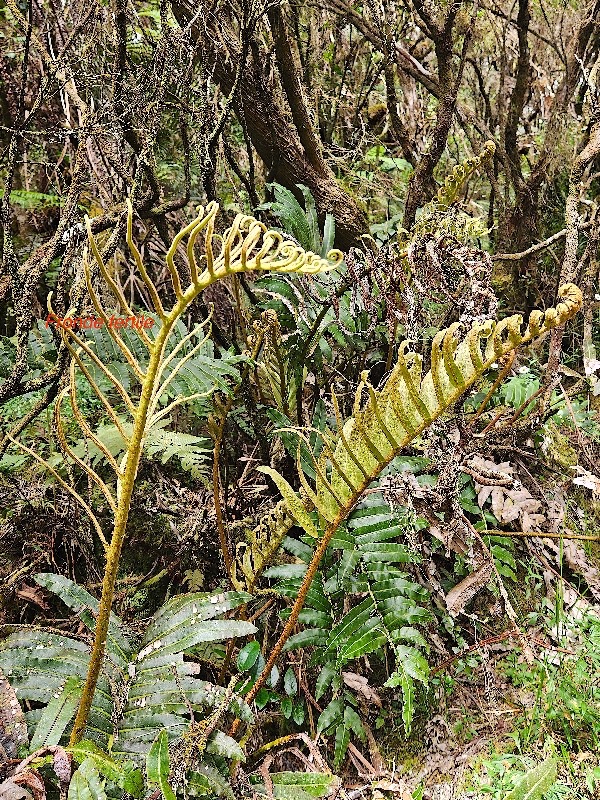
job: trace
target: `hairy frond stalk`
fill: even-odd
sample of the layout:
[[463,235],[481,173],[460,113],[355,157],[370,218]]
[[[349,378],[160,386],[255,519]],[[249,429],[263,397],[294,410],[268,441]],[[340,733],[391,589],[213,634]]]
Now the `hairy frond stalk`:
[[[209,203],[206,210],[200,207],[197,218],[176,235],[166,256],[166,264],[173,284],[176,300],[170,311],[164,308],[157,289],[144,266],[140,253],[133,241],[133,207],[128,203],[127,241],[160,323],[154,339],[140,331],[149,356],[145,370],[118,332],[108,324],[109,316],[93,285],[88,256],[83,259],[84,276],[91,301],[109,334],[123,355],[141,385],[137,402],[123,388],[92,347],[67,326],[60,326],[61,334],[70,351],[74,361],[88,381],[117,427],[125,435],[117,413],[92,377],[83,360],[85,355],[114,386],[133,417],[133,429],[126,441],[126,450],[119,465],[112,459],[107,459],[118,477],[116,504],[108,488],[95,472],[78,458],[74,459],[101,489],[114,512],[112,536],[107,544],[97,521],[94,526],[107,548],[107,558],[89,668],[71,736],[72,745],[81,739],[87,722],[103,660],[120,557],[126,532],[131,500],[145,439],[154,424],[182,402],[181,397],[157,412],[159,400],[177,373],[200,348],[207,337],[203,336],[163,381],[164,371],[176,355],[202,327],[197,328],[166,355],[169,340],[179,319],[203,290],[221,278],[245,271],[276,271],[312,274],[335,268],[343,258],[339,251],[331,251],[326,260],[269,230],[253,217],[238,214],[230,228],[220,237],[213,233],[219,208],[216,203]],[[90,248],[101,275],[124,310],[133,315],[132,310],[105,265],[88,220],[87,224]],[[175,261],[178,248],[186,239],[191,281],[184,289]],[[75,368],[71,372],[71,397],[74,414],[84,434],[97,444],[106,456],[106,450],[82,419],[75,398]],[[59,401],[57,408],[60,436],[65,453],[74,455],[62,432]],[[200,233],[204,233],[203,254],[197,259],[194,248]],[[94,522],[95,518],[82,499],[78,498]],[[204,394],[197,393],[184,399],[189,401]]]

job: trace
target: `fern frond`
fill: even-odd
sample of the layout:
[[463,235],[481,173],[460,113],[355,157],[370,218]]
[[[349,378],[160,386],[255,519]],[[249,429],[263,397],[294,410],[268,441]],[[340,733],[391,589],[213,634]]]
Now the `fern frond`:
[[197,479],[205,477],[210,463],[209,456],[211,452],[210,440],[206,438],[169,430],[165,427],[172,421],[169,419],[162,419],[149,429],[145,443],[145,449],[149,456],[159,456],[162,465],[174,457],[179,460],[182,468]]
[[368,399],[361,405],[361,387],[357,393],[354,416],[346,421],[338,432],[339,438],[332,457],[325,456],[323,465],[315,480],[315,492],[320,513],[329,524],[340,523],[354,506],[365,489],[394,457],[450,407],[501,357],[537,336],[567,321],[582,307],[581,291],[571,283],[559,289],[560,304],[544,312],[532,311],[526,329],[522,330],[522,316],[514,315],[499,322],[475,323],[461,341],[456,339],[457,325],[438,333],[432,342],[430,370],[421,378],[422,356],[407,350],[407,342],[400,345],[397,363],[380,391],[368,385]]
[[295,385],[289,369],[286,356],[282,348],[281,329],[276,312],[272,308],[262,313],[261,322],[261,327],[263,335],[263,344],[261,353],[256,365],[256,378],[261,398],[289,417],[294,412],[295,398]]
[[[405,640],[425,644],[413,626],[425,623],[432,618],[426,607],[427,592],[408,578],[401,566],[419,561],[418,556],[396,540],[404,534],[399,518],[379,501],[366,500],[350,516],[347,527],[332,543],[332,550],[338,551],[324,581],[313,582],[300,621],[313,626],[291,637],[285,647],[286,651],[310,644],[317,648],[311,662],[321,664],[333,663],[339,672],[347,663],[369,652],[380,649],[386,641],[394,646]],[[297,596],[302,575],[294,576],[288,566],[272,567],[265,572],[266,577],[284,577],[274,589],[280,593],[292,597]],[[338,602],[352,594],[361,595],[363,599],[347,613],[337,617],[333,615],[333,596]]]
[[[407,342],[400,345],[397,362],[382,389],[377,391],[364,380],[357,390],[353,417],[343,422],[335,395],[332,399],[338,427],[337,442],[332,453],[325,449],[321,456],[322,464],[315,474],[314,487],[298,495],[284,478],[267,466],[258,469],[275,479],[284,499],[279,509],[280,518],[287,521],[280,527],[277,539],[281,541],[294,522],[314,537],[316,528],[306,513],[316,507],[321,515],[323,529],[335,530],[356,504],[367,487],[400,451],[424,431],[451,406],[501,357],[546,331],[564,323],[579,311],[583,303],[581,291],[571,283],[559,289],[560,304],[544,312],[532,311],[526,330],[522,331],[523,318],[516,314],[499,322],[475,323],[459,343],[455,337],[458,325],[438,333],[432,342],[430,371],[422,378],[422,356],[407,350]],[[305,470],[299,465],[298,474],[301,485],[306,486]],[[363,390],[368,387],[368,400],[361,406]],[[286,505],[287,515],[282,512]]]
[[[116,476],[116,490],[114,494],[103,479],[80,457],[66,439],[60,418],[63,395],[56,407],[56,421],[63,452],[74,457],[75,461],[104,494],[114,515],[111,539],[106,538],[91,509],[73,488],[69,489],[89,515],[106,550],[106,566],[94,642],[88,671],[71,737],[72,745],[81,740],[94,699],[97,682],[101,672],[118,567],[126,532],[131,500],[143,450],[167,415],[180,404],[205,397],[216,388],[214,382],[204,391],[200,389],[180,394],[166,408],[158,408],[194,365],[205,383],[206,374],[197,363],[205,339],[187,348],[197,330],[183,337],[173,350],[171,345],[182,316],[199,294],[219,279],[242,272],[256,271],[313,274],[334,269],[344,259],[341,252],[331,249],[326,259],[273,231],[251,216],[238,214],[229,228],[221,235],[214,234],[219,206],[213,202],[199,208],[197,217],[174,237],[165,257],[175,296],[175,303],[166,311],[133,240],[133,206],[128,200],[127,243],[153,304],[158,323],[157,330],[152,337],[135,322],[133,311],[105,264],[88,217],[86,221],[89,243],[82,257],[83,281],[91,302],[118,357],[116,364],[128,363],[124,373],[128,383],[130,375],[139,386],[139,394],[124,386],[117,374],[121,369],[110,369],[93,343],[74,331],[73,309],[61,320],[53,313],[49,296],[48,307],[75,364],[91,386],[125,443],[125,449],[119,462],[108,445],[92,434],[82,415],[77,411],[75,366],[70,371],[70,390],[75,420],[80,424],[86,446],[89,439],[108,461]],[[93,283],[98,275],[106,282],[117,303],[130,317],[138,338],[119,333],[121,325],[114,325]],[[203,462],[200,440],[187,440],[181,464],[197,475],[201,474]],[[185,287],[175,261],[179,248],[186,244],[190,281]],[[109,392],[118,394],[132,418],[130,436],[120,419],[119,410],[111,401]],[[181,435],[171,434],[169,442],[160,444],[165,460],[178,453],[182,440]],[[62,484],[67,486],[52,466],[9,437],[11,441],[42,462]],[[106,393],[99,384],[107,380],[110,388]],[[197,243],[202,251],[198,258]]]
[[493,157],[495,150],[495,142],[487,141],[480,153],[456,165],[437,192],[435,197],[427,204],[423,208],[414,228],[414,232],[422,232],[432,219],[446,212],[458,197],[461,190],[472,175],[481,168],[486,161]]
[[[420,562],[420,556],[397,541],[404,535],[406,521],[378,499],[368,496],[350,515],[347,523],[331,541],[329,555],[322,564],[306,596],[306,601],[297,621],[305,627],[287,640],[284,650],[314,648],[310,663],[321,666],[316,688],[316,700],[320,699],[330,688],[335,696],[319,718],[319,728],[334,733],[348,715],[354,720],[348,692],[339,691],[345,679],[342,671],[366,654],[383,657],[384,647],[394,658],[394,670],[385,686],[401,685],[404,697],[403,718],[407,732],[410,728],[414,707],[412,700],[415,682],[427,683],[429,668],[422,651],[427,649],[426,642],[418,627],[433,619],[428,607],[429,593],[411,579],[404,565]],[[296,563],[271,567],[264,573],[267,577],[280,579],[273,589],[281,595],[292,598],[298,596],[308,565]],[[300,542],[288,538],[283,547],[307,562],[311,551],[304,555],[297,549]],[[335,738],[339,759],[345,754],[344,746]]]
[[[583,303],[582,292],[573,284],[566,284],[559,289],[559,302],[556,308],[531,312],[526,330],[522,330],[523,317],[514,315],[499,322],[475,323],[459,343],[455,336],[458,324],[436,334],[432,343],[430,370],[421,379],[422,357],[415,353],[407,353],[406,343],[400,347],[396,364],[382,389],[377,391],[363,380],[356,397],[354,415],[340,426],[338,441],[331,459],[324,450],[320,459],[320,470],[316,475],[314,491],[324,533],[319,539],[286,624],[262,672],[247,695],[250,702],[262,687],[293,631],[331,540],[369,485],[401,450],[422,433],[449,408],[500,358],[544,332],[564,323],[579,311]],[[315,537],[315,526],[307,513],[313,505],[309,497],[296,494],[285,478],[262,466],[262,472],[269,472],[282,492],[290,514],[309,536]],[[363,406],[361,395],[364,384],[370,395]],[[240,725],[237,721],[231,729],[234,733]]]
[[410,231],[401,228],[397,233],[401,249],[399,254],[402,259],[406,258],[410,244],[419,238],[429,235],[438,239],[444,236],[451,236],[459,241],[465,242],[489,233],[483,220],[472,217],[460,210],[455,204],[469,179],[473,174],[481,169],[485,162],[492,158],[495,152],[495,142],[487,141],[480,153],[457,164],[446,178],[432,199],[420,209],[418,216]]
[[232,567],[232,583],[239,590],[245,589],[251,593],[259,576],[272,561],[281,546],[283,540],[294,523],[294,518],[290,515],[286,503],[282,501],[266,514],[262,515],[260,523],[248,532],[248,542],[239,542],[236,548],[236,557]]
[[[162,728],[169,727],[171,737],[183,734],[189,725],[189,708],[201,711],[212,708],[222,702],[226,690],[194,677],[194,665],[183,658],[205,643],[221,641],[254,633],[257,629],[248,622],[224,619],[226,614],[249,600],[249,594],[231,592],[212,596],[199,593],[179,595],[158,609],[139,642],[116,615],[111,615],[106,650],[88,721],[88,736],[99,746],[106,747],[112,735],[115,740],[112,752],[129,754],[135,759],[141,759]],[[32,730],[31,748],[58,743],[71,722],[81,696],[90,656],[89,646],[85,642],[41,630],[26,628],[13,633],[0,643],[0,668],[10,680],[19,700],[43,704],[46,708],[27,712],[25,717]],[[38,574],[35,582],[56,594],[72,609],[91,632],[96,631],[99,603],[86,590],[64,577],[51,574]],[[250,711],[239,699],[231,698],[227,702],[234,712],[250,719]]]

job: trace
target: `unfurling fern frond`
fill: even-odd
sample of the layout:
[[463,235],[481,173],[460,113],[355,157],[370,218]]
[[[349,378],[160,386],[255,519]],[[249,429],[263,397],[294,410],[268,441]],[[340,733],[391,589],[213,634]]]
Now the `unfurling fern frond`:
[[[83,736],[103,663],[104,650],[120,557],[125,538],[132,496],[143,450],[153,429],[181,405],[200,399],[212,390],[176,393],[175,399],[168,399],[194,358],[198,356],[208,337],[199,338],[202,324],[182,337],[177,337],[177,328],[182,316],[201,293],[218,280],[235,274],[253,271],[295,273],[310,275],[335,269],[343,257],[341,252],[332,249],[325,259],[272,231],[251,216],[238,214],[221,236],[214,231],[219,207],[214,201],[200,208],[197,217],[174,237],[165,258],[175,300],[170,308],[166,308],[133,240],[133,205],[127,202],[127,244],[151,302],[156,329],[151,331],[135,324],[135,313],[107,265],[92,230],[91,221],[86,217],[89,244],[82,257],[82,278],[95,312],[132,379],[127,388],[101,358],[82,330],[77,331],[72,312],[68,324],[53,314],[49,297],[49,311],[71,356],[70,385],[60,392],[56,401],[54,418],[57,436],[63,454],[74,462],[101,491],[113,515],[112,534],[107,537],[97,516],[76,489],[34,451],[8,434],[12,443],[44,465],[85,510],[106,552],[106,563],[94,643],[86,679],[71,736],[71,743],[76,744]],[[126,443],[126,449],[118,461],[89,425],[78,402],[77,377],[85,379]],[[75,452],[65,432],[62,408],[67,399],[84,438],[96,446],[112,469],[112,477],[106,480]],[[121,312],[131,319],[139,338],[133,345],[119,325],[113,325],[112,315],[95,284],[99,278],[106,284]],[[181,249],[187,253],[188,271],[184,277],[175,263],[182,256]],[[97,378],[100,373],[111,388],[110,393],[104,391]],[[131,426],[129,435],[121,421],[121,408]],[[198,468],[197,457],[192,464],[188,458],[186,463],[193,469]],[[194,335],[200,340],[192,345]]]
[[460,191],[471,176],[482,167],[485,162],[494,156],[495,150],[495,142],[487,141],[480,153],[456,165],[437,192],[435,197],[424,206],[414,228],[415,233],[423,232],[427,225],[431,223],[432,219],[441,215],[448,210],[458,197]]
[[[469,387],[502,356],[569,319],[582,307],[581,291],[571,283],[559,289],[560,304],[543,312],[535,311],[530,315],[528,327],[522,332],[522,316],[514,315],[499,322],[475,323],[460,343],[456,338],[458,323],[440,332],[433,338],[430,370],[422,377],[422,356],[407,350],[407,342],[400,346],[397,362],[381,390],[376,390],[364,379],[356,393],[354,416],[343,423],[338,413],[338,428],[336,442],[325,444],[321,457],[315,463],[316,477],[314,489],[308,484],[302,470],[298,474],[304,490],[304,499],[300,499],[283,478],[265,466],[260,470],[271,475],[283,491],[285,499],[298,524],[314,536],[314,525],[306,522],[306,513],[297,508],[317,508],[325,528],[335,529],[354,506],[364,490],[390,461],[411,441],[427,429],[443,412],[454,404]],[[334,408],[338,408],[336,397],[332,395]],[[362,403],[363,394],[367,395],[366,403]]]
[[[265,681],[297,623],[312,583],[333,536],[360,499],[365,490],[400,451],[424,431],[449,408],[501,357],[541,334],[564,323],[579,311],[583,303],[582,292],[572,283],[559,288],[560,301],[556,308],[531,313],[526,329],[522,330],[523,318],[516,314],[499,322],[475,322],[460,342],[455,336],[460,326],[458,322],[437,333],[432,342],[429,371],[422,378],[422,356],[407,350],[407,342],[400,345],[397,361],[383,387],[378,391],[370,385],[365,374],[356,394],[353,417],[343,422],[335,394],[332,399],[337,422],[337,436],[323,435],[324,443],[320,456],[314,458],[315,480],[309,483],[298,458],[298,476],[302,489],[298,495],[284,477],[268,466],[257,468],[272,477],[282,494],[290,516],[317,544],[288,620],[261,675],[247,696],[252,701]],[[318,527],[309,512],[318,510]]]
[[232,582],[236,589],[252,592],[258,578],[266,566],[271,563],[281,546],[283,540],[294,522],[284,503],[278,503],[273,509],[262,516],[259,524],[247,532],[247,541],[239,542],[236,547],[236,556],[232,566]]
[[267,309],[261,316],[260,325],[263,343],[260,355],[256,362],[255,378],[260,398],[262,402],[274,407],[289,417],[294,410],[296,398],[296,388],[294,376],[289,368],[288,355],[282,346],[282,335],[277,313],[272,309]]
[[470,177],[482,167],[495,154],[495,143],[489,140],[483,147],[480,153],[456,165],[440,187],[432,200],[422,207],[415,222],[410,231],[402,228],[399,232],[399,243],[401,247],[401,256],[406,256],[409,244],[418,238],[429,235],[438,238],[449,235],[462,242],[481,236],[488,232],[483,220],[470,216],[455,206],[456,202]]

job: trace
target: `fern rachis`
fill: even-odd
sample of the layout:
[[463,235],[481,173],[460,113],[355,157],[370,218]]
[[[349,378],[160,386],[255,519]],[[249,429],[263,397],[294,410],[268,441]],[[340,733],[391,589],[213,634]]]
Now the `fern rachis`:
[[[336,441],[325,446],[319,459],[314,462],[316,477],[313,487],[309,485],[300,467],[297,471],[303,490],[299,496],[284,478],[268,466],[258,468],[272,477],[282,494],[289,513],[318,543],[287,622],[262,673],[246,698],[251,702],[262,686],[296,625],[308,591],[331,540],[340,525],[347,517],[369,485],[399,452],[424,431],[451,406],[500,358],[548,330],[564,323],[579,311],[583,303],[581,291],[571,283],[559,288],[557,307],[531,313],[526,331],[521,331],[522,317],[516,314],[499,322],[474,323],[460,343],[455,338],[458,324],[438,333],[432,342],[430,371],[421,379],[422,358],[416,353],[407,353],[407,344],[400,345],[397,363],[381,390],[375,390],[365,379],[357,391],[354,416],[342,422],[333,394],[338,429]],[[320,535],[308,512],[314,507],[319,513],[324,533]],[[369,397],[361,408],[362,394],[366,389]]]

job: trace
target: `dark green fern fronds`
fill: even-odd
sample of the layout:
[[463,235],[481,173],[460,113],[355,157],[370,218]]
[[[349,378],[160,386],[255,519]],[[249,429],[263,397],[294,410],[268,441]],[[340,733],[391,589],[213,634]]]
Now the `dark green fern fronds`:
[[296,184],[304,198],[304,208],[289,189],[277,183],[268,184],[272,190],[275,197],[275,201],[263,203],[258,210],[268,210],[278,218],[285,232],[292,235],[302,247],[316,253],[329,252],[333,247],[335,232],[335,219],[331,213],[326,214],[322,237],[320,233],[315,200],[308,187],[302,184]]
[[[366,655],[371,659],[378,659],[390,669],[385,687],[401,686],[404,700],[402,714],[406,732],[410,731],[414,709],[413,697],[417,683],[427,684],[429,668],[424,655],[428,645],[418,628],[432,619],[428,592],[412,580],[409,573],[410,565],[420,561],[420,556],[398,540],[403,537],[407,522],[402,513],[391,512],[387,504],[371,496],[361,502],[334,538],[307,595],[305,604],[298,621],[302,629],[290,637],[285,646],[286,651],[311,648],[310,665],[319,666],[315,695],[319,701],[331,691],[331,699],[318,719],[318,730],[333,737],[335,768],[339,767],[346,753],[348,737],[352,732],[361,739],[364,732],[358,713],[359,702],[352,692],[360,678],[359,659]],[[278,579],[274,589],[279,594],[293,599],[297,596],[313,550],[297,539],[288,538],[283,547],[303,563],[283,564],[268,569],[264,576]]]
[[[190,707],[200,716],[209,713],[226,695],[226,689],[196,678],[194,664],[184,658],[206,643],[215,643],[254,633],[257,629],[248,622],[225,619],[225,614],[250,600],[247,593],[230,592],[214,596],[198,593],[177,595],[160,608],[151,619],[140,638],[133,635],[116,615],[111,615],[103,665],[94,696],[86,736],[104,751],[113,739],[112,752],[140,762],[162,729],[167,727],[170,741],[188,730]],[[90,658],[90,647],[83,641],[41,629],[22,627],[0,642],[0,669],[9,680],[19,700],[44,706],[24,712],[31,736],[31,750],[64,742],[79,703]],[[80,619],[91,632],[95,631],[99,602],[83,588],[62,576],[44,573],[36,576],[37,584],[56,594]],[[228,705],[236,715],[251,719],[250,709],[238,698],[228,696]],[[221,739],[226,735],[221,730],[213,734]]]

